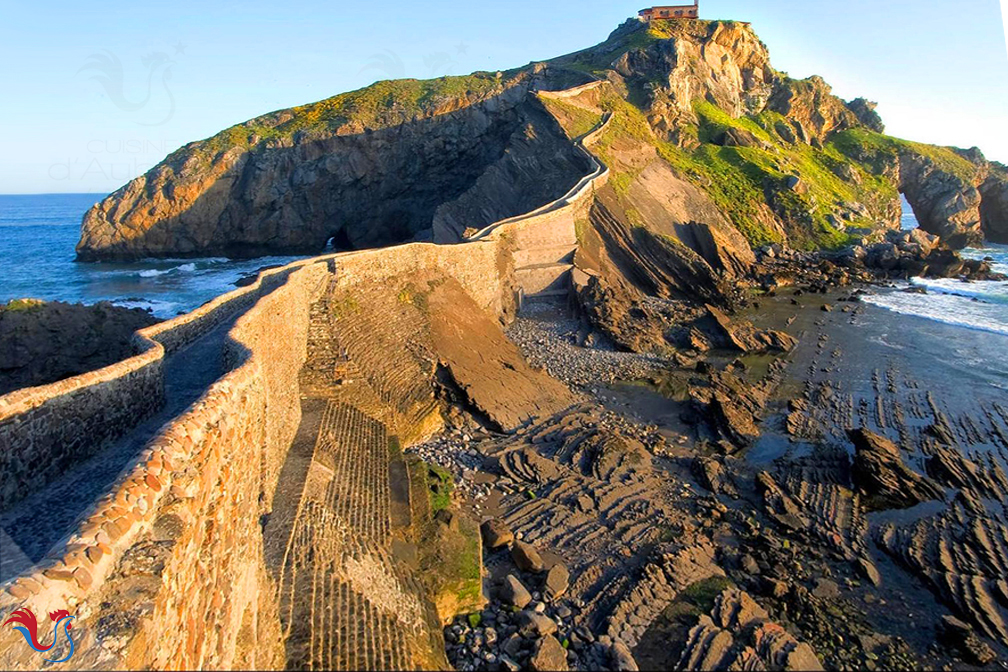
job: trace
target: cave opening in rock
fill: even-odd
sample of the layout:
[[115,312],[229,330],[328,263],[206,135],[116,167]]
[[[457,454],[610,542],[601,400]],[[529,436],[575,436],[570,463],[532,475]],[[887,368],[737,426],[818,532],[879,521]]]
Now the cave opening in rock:
[[352,251],[357,249],[351,240],[345,228],[340,226],[328,239],[326,246],[326,252],[339,252]]
[[900,193],[901,209],[902,209],[900,222],[902,230],[910,230],[919,228],[919,223],[913,209],[906,196],[901,190]]

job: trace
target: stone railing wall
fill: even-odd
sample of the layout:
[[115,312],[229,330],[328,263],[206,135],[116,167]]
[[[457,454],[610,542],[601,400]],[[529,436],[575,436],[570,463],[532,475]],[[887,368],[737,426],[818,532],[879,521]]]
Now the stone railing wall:
[[135,356],[100,369],[51,384],[16,391],[0,397],[0,498],[0,511],[36,489],[43,487],[74,463],[92,456],[110,442],[124,435],[161,408],[164,402],[163,362],[165,357],[197,339],[249,307],[284,281],[291,269],[280,269],[264,274],[260,282],[222,296],[190,313],[139,331],[133,336]]
[[[36,565],[31,575],[17,578],[0,597],[0,618],[26,605],[39,614],[66,607],[83,623],[75,667],[168,667],[184,669],[275,666],[283,659],[274,599],[263,561],[261,517],[269,511],[279,472],[301,418],[297,376],[305,360],[310,307],[322,294],[332,276],[326,260],[312,260],[268,274],[249,292],[236,292],[233,298],[260,297],[229,331],[224,356],[229,373],[213,384],[199,401],[170,424],[142,451],[134,465],[100,501],[68,540],[63,554]],[[0,667],[37,667],[37,653],[5,641],[16,633],[0,633]],[[266,288],[279,282],[284,284],[264,294]],[[203,311],[213,319],[213,305]]]
[[[69,536],[59,551],[0,589],[0,621],[25,606],[38,615],[65,608],[76,616],[74,666],[107,669],[129,667],[209,669],[282,667],[283,655],[275,589],[265,567],[260,520],[269,512],[279,473],[300,421],[298,374],[305,361],[310,308],[331,284],[373,282],[414,270],[437,269],[456,278],[478,303],[504,319],[513,303],[513,252],[517,246],[550,236],[551,228],[573,226],[573,219],[590,206],[594,190],[608,178],[608,170],[592,157],[594,171],[563,197],[529,215],[499,222],[470,243],[451,246],[414,244],[307,260],[263,274],[255,284],[221,297],[190,314],[138,332],[139,355],[96,372],[0,398],[0,425],[10,438],[37,430],[44,439],[32,444],[38,451],[74,433],[73,420],[92,408],[114,427],[107,436],[122,432],[143,396],[163,389],[162,364],[164,357],[245,310],[228,332],[224,347],[225,373],[191,408],[165,426]],[[9,627],[0,633],[0,668],[37,669],[40,658]],[[102,408],[103,403],[122,406],[123,414]],[[82,447],[94,453],[101,442]]]

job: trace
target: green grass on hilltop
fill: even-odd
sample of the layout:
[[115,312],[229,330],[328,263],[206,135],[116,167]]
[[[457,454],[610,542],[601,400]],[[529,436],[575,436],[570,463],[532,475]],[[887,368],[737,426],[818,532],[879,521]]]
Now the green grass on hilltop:
[[363,128],[379,128],[406,122],[417,116],[429,115],[443,107],[450,107],[456,100],[488,97],[512,83],[522,71],[512,69],[498,78],[496,73],[480,72],[464,76],[450,76],[427,80],[406,79],[381,81],[362,89],[345,93],[317,102],[267,114],[227,129],[190,147],[206,158],[213,159],[223,152],[237,148],[245,149],[264,144],[283,144],[292,140],[299,133],[331,133],[347,124],[354,123]]
[[[603,103],[614,115],[614,121],[594,149],[613,171],[610,181],[618,195],[626,196],[638,171],[620,166],[613,153],[614,146],[622,140],[634,140],[654,145],[659,156],[685,178],[702,188],[754,247],[781,241],[779,234],[762,223],[768,205],[784,223],[793,246],[808,248],[833,248],[847,244],[851,237],[830,225],[827,217],[843,203],[860,202],[877,211],[898,196],[894,186],[878,176],[871,174],[830,144],[821,149],[802,144],[794,145],[782,142],[772,129],[779,116],[772,113],[736,119],[707,101],[696,101],[693,107],[699,121],[696,131],[699,146],[691,151],[655,137],[640,109],[619,97],[610,96]],[[710,143],[730,128],[747,131],[764,143],[764,147],[726,147]],[[801,193],[787,189],[787,179],[797,175],[807,190]],[[856,226],[874,227],[878,222],[866,220],[851,222]],[[839,177],[846,171],[853,172],[860,184]]]
[[835,135],[830,143],[837,151],[847,157],[875,162],[880,158],[896,159],[901,153],[913,153],[929,159],[940,169],[966,182],[973,183],[977,174],[977,166],[955,152],[952,148],[925,144],[904,140],[865,129],[864,128],[846,130]]

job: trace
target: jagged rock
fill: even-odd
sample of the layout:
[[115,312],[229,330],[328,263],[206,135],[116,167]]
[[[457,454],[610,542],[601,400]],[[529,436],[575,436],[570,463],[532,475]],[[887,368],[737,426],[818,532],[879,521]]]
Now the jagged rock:
[[963,456],[958,450],[947,445],[939,445],[934,448],[934,452],[925,464],[927,474],[936,481],[947,486],[963,490],[973,490],[995,499],[1001,498],[1001,490],[974,461]]
[[857,566],[860,573],[876,587],[880,586],[882,582],[881,576],[876,566],[869,560],[865,558],[859,558],[857,562]]
[[711,615],[715,623],[722,628],[733,631],[744,630],[753,624],[769,620],[769,614],[746,592],[731,588],[724,591],[717,597]]
[[[886,524],[877,531],[877,541],[892,557],[919,577],[947,604],[953,607],[960,618],[967,619],[978,631],[1002,644],[1008,644],[1008,589],[1004,579],[1008,572],[1008,560],[999,549],[997,540],[1008,537],[1008,529],[1002,520],[989,515],[980,501],[969,502],[967,497],[958,496],[940,513],[922,518],[905,525]],[[984,558],[980,563],[973,558]]]
[[863,495],[866,507],[869,511],[912,507],[924,501],[943,498],[944,492],[930,480],[917,474],[905,466],[898,447],[891,441],[866,429],[858,429],[849,431],[849,436],[855,447],[855,455],[852,470],[852,477],[856,490]]
[[693,462],[693,473],[702,486],[716,494],[724,494],[734,498],[739,496],[738,490],[732,481],[730,473],[716,459],[705,457],[696,457]]
[[533,638],[543,637],[557,633],[557,624],[552,619],[545,615],[533,611],[525,610],[518,614],[516,622],[519,632],[523,636]]
[[885,128],[884,123],[876,111],[878,103],[862,98],[857,98],[847,103],[847,107],[854,113],[860,123],[871,130],[880,133],[885,133]]
[[758,424],[760,414],[766,403],[765,392],[749,384],[729,370],[709,372],[705,385],[694,379],[689,389],[690,397],[701,419],[725,442],[724,449],[728,452],[734,452],[748,446],[761,436]]
[[765,510],[771,517],[784,526],[793,530],[803,530],[808,528],[810,524],[807,518],[803,515],[800,507],[794,502],[792,498],[783,491],[770,474],[764,471],[759,473],[756,480],[757,486],[763,497]]
[[975,634],[972,628],[964,622],[950,615],[942,616],[939,632],[939,640],[948,647],[958,652],[969,664],[984,666],[993,661],[996,657],[995,652]]
[[535,645],[529,663],[530,669],[539,672],[563,672],[568,670],[567,654],[565,650],[555,637],[548,635],[538,640]]
[[622,641],[615,640],[610,648],[610,655],[612,662],[612,669],[617,672],[637,672],[639,668],[630,650]]
[[968,181],[960,175],[949,172],[930,158],[912,151],[903,151],[899,158],[901,189],[911,205],[921,228],[926,231],[940,236],[944,243],[953,249],[961,249],[968,246],[981,244],[983,240],[980,210],[981,196],[976,187],[980,170]]
[[530,544],[520,541],[515,541],[511,548],[512,557],[517,567],[522,571],[534,573],[541,573],[544,569],[544,561],[536,549]]
[[514,539],[513,532],[501,521],[496,519],[492,519],[484,522],[481,526],[481,533],[485,547],[491,550],[495,550],[511,543]]
[[764,149],[769,145],[758,138],[753,133],[742,129],[732,128],[728,128],[723,131],[711,139],[712,143],[720,146],[733,147],[752,147]]
[[550,568],[546,576],[544,583],[544,588],[547,594],[554,599],[561,597],[567,590],[569,586],[570,575],[566,566],[562,563],[557,563]]
[[789,335],[779,331],[769,330],[757,330],[751,323],[745,322],[734,323],[724,312],[717,308],[708,304],[706,307],[708,314],[717,328],[718,335],[731,346],[745,353],[769,352],[787,352],[791,350],[797,345],[797,341]]
[[500,590],[500,597],[503,602],[519,609],[524,609],[532,600],[532,596],[519,579],[512,575],[508,575],[505,580]]
[[999,164],[994,164],[990,175],[980,188],[981,199],[980,213],[982,230],[986,239],[992,243],[1008,244],[1008,169]]
[[747,593],[733,589],[727,589],[716,598],[715,607],[711,615],[701,615],[696,626],[691,629],[676,669],[689,670],[748,669],[823,670],[822,666],[811,647],[806,643],[798,641],[779,625],[769,620],[768,615]]

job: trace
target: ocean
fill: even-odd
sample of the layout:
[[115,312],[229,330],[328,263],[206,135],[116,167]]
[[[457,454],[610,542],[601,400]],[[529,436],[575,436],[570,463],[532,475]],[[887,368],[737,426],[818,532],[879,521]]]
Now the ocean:
[[[899,283],[895,291],[877,291],[864,298],[866,302],[903,314],[970,329],[1008,335],[1008,282],[965,282],[954,279],[930,279],[916,278],[907,283]],[[963,256],[976,259],[991,258],[993,271],[1008,275],[1008,245],[989,245],[982,248],[963,250]],[[902,227],[907,230],[917,228],[918,223],[904,198]],[[925,287],[928,294],[909,293],[902,291],[912,286]],[[1000,357],[1008,359],[1008,354],[1002,353]]]
[[222,294],[235,289],[234,283],[242,277],[265,266],[287,264],[298,257],[268,257],[249,260],[232,260],[223,258],[173,259],[151,259],[128,263],[80,263],[75,261],[75,246],[78,241],[83,214],[94,204],[104,198],[105,194],[50,194],[46,195],[0,195],[0,304],[19,297],[90,304],[105,300],[127,307],[147,309],[159,318],[167,318],[190,311]]
[[[221,294],[234,289],[236,280],[265,266],[288,264],[298,257],[271,257],[237,260],[223,258],[151,259],[128,263],[79,263],[74,260],[82,215],[92,205],[102,199],[104,194],[62,194],[54,195],[0,195],[0,303],[20,297],[88,303],[109,301],[119,305],[147,309],[161,319],[190,311]],[[965,328],[1008,335],[1008,282],[964,283],[957,280],[934,280],[916,279],[896,290],[878,290],[864,300],[891,311]],[[1008,274],[1008,246],[993,246],[965,251],[966,256],[994,259],[994,269]],[[909,206],[904,202],[904,229],[918,226]],[[910,284],[925,286],[929,292],[925,295],[901,292]]]

